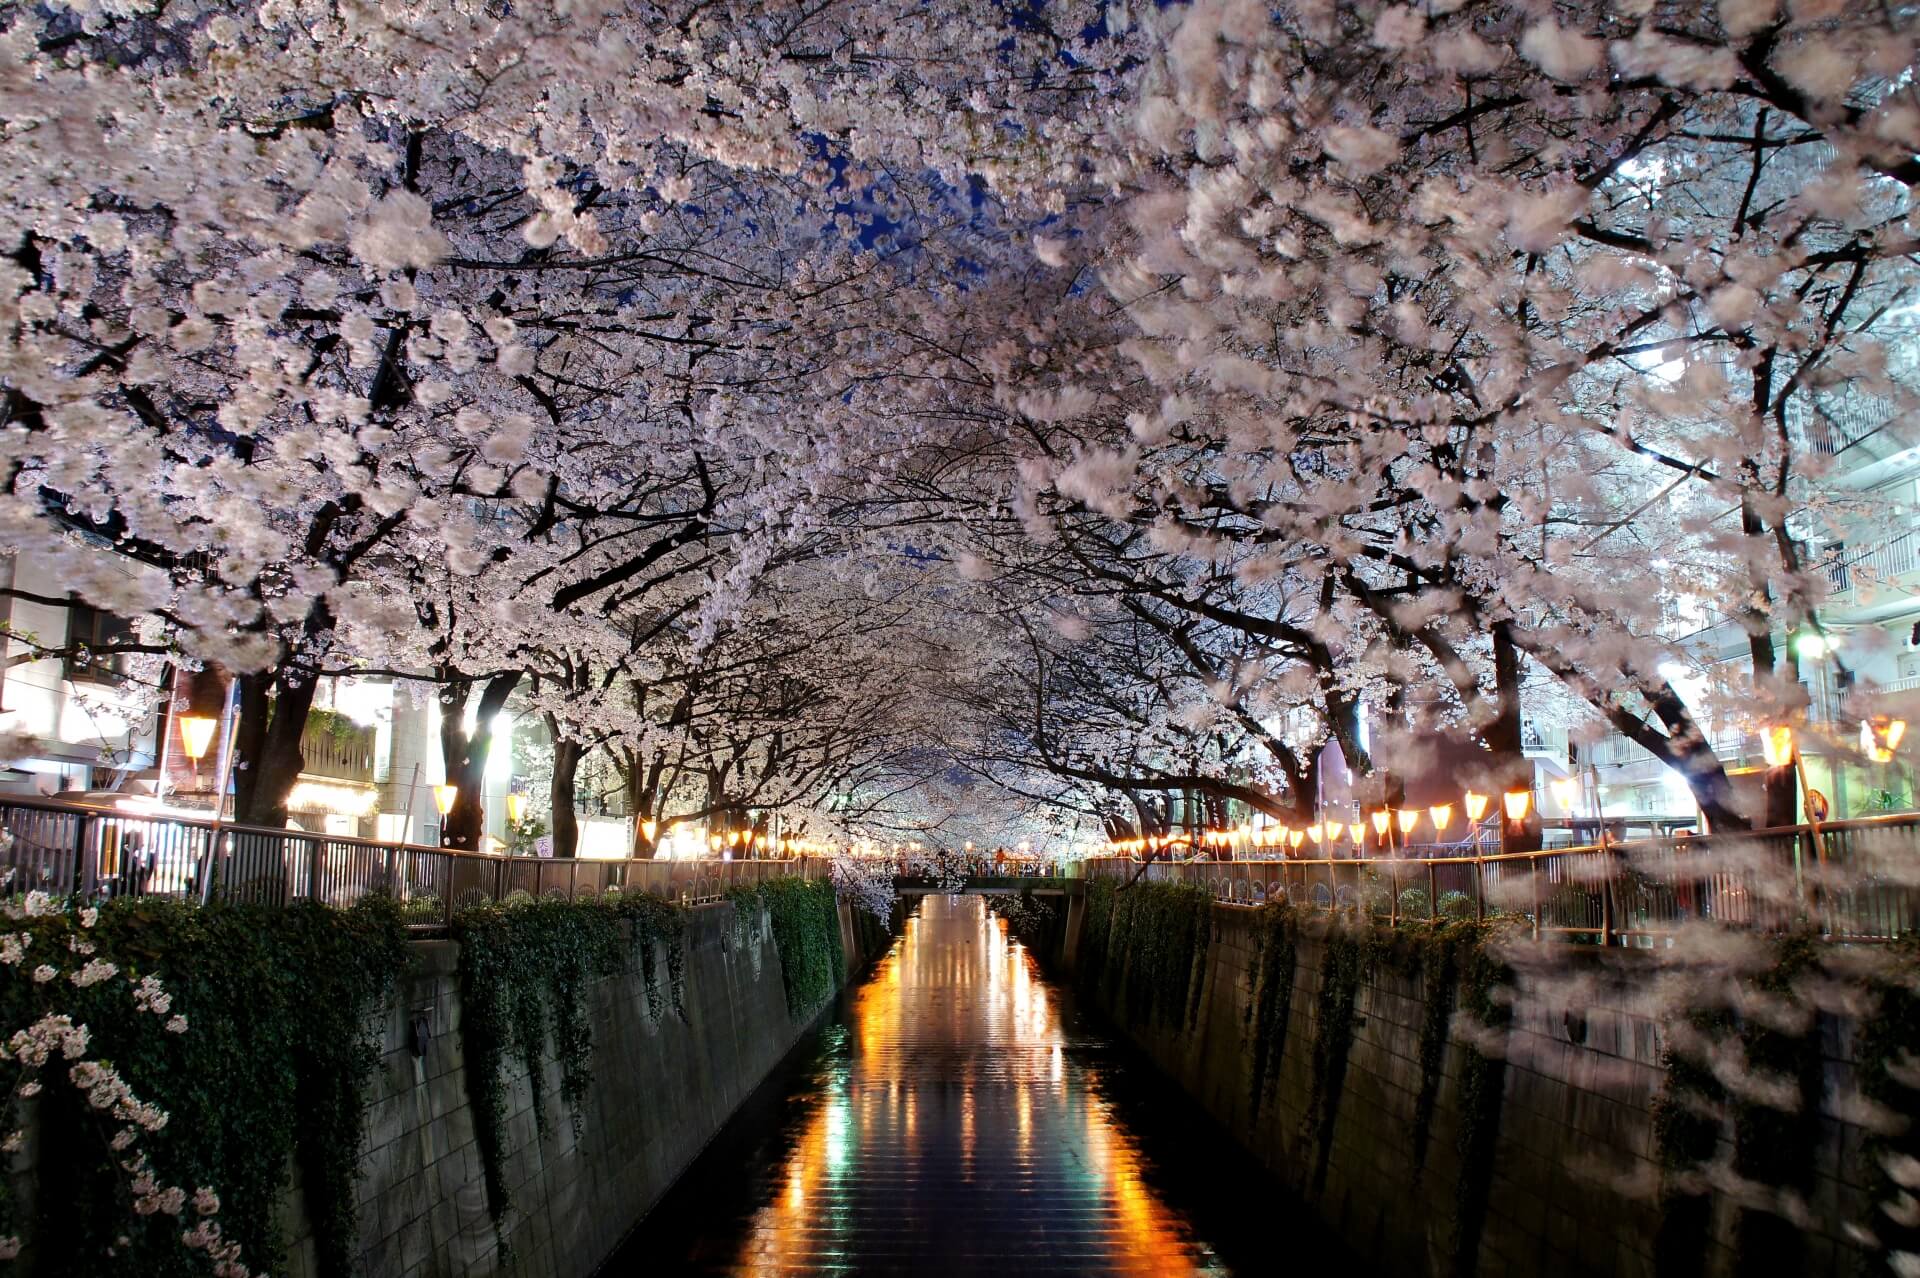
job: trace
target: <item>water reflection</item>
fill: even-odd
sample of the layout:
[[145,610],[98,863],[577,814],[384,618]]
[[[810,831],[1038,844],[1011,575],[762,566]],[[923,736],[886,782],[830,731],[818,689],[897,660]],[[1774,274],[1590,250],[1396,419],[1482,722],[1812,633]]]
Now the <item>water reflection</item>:
[[[1248,1205],[1239,1199],[1260,1177],[1228,1147],[1225,1158],[1199,1156],[1211,1185],[1186,1184],[1143,1149],[1115,1100],[1116,1065],[1100,1037],[1083,1030],[1025,952],[978,898],[930,897],[875,973],[855,991],[840,1022],[822,1036],[809,1079],[787,1099],[783,1134],[754,1151],[714,1151],[728,1166],[690,1179],[607,1268],[608,1274],[690,1271],[747,1275],[987,1273],[1214,1274],[1232,1271],[1196,1218],[1209,1206],[1232,1210],[1238,1228]],[[1243,1222],[1248,1234],[1278,1223],[1269,1216]],[[1246,1261],[1243,1244],[1240,1271],[1266,1271]],[[1198,1135],[1189,1125],[1175,1141]]]

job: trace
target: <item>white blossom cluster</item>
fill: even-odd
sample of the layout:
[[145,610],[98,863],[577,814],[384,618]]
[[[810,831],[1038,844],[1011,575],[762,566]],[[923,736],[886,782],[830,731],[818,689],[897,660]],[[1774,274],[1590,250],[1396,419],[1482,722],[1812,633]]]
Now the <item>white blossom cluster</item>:
[[[220,1201],[212,1187],[199,1187],[190,1197],[181,1186],[166,1184],[138,1143],[142,1136],[164,1130],[170,1117],[162,1107],[141,1099],[111,1061],[89,1055],[93,1033],[70,1012],[46,1010],[31,1024],[13,1031],[0,1048],[0,1064],[12,1069],[11,1103],[40,1095],[50,1066],[61,1066],[65,1081],[114,1129],[108,1144],[127,1185],[129,1209],[137,1216],[181,1216],[190,1204],[197,1222],[181,1233],[181,1246],[205,1253],[214,1278],[248,1278],[239,1245],[222,1237],[216,1218]],[[64,972],[47,964],[33,973],[35,986],[47,988],[49,1003],[67,988],[82,989],[119,980],[135,1013],[164,1018],[163,1031],[184,1034],[188,1022],[172,1010],[172,996],[158,977],[149,974],[136,981],[113,964],[90,957],[80,967]],[[40,926],[71,926],[73,935],[83,935],[98,922],[98,909],[86,906],[63,916],[43,892],[4,904],[9,917],[38,920]],[[0,960],[10,953],[24,955],[35,937],[29,931],[0,935]],[[0,1153],[12,1154],[24,1147],[25,1131],[15,1127],[0,1142]],[[0,1261],[19,1257],[20,1237],[0,1237]],[[12,968],[21,966],[20,957],[5,960]],[[42,969],[54,974],[41,980]],[[70,945],[66,953],[80,957]]]

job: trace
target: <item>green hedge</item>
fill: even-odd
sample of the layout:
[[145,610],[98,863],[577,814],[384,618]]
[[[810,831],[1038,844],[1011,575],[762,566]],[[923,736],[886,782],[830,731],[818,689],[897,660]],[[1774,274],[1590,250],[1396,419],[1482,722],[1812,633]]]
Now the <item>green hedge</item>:
[[[26,961],[0,968],[0,994],[9,1034],[55,1012],[69,1014],[91,1032],[88,1058],[111,1063],[137,1097],[167,1111],[167,1124],[137,1141],[163,1183],[217,1192],[217,1223],[253,1272],[282,1270],[286,1243],[274,1221],[296,1158],[323,1275],[348,1275],[356,1247],[356,1179],[365,1127],[367,1086],[380,1052],[377,1017],[390,1003],[394,981],[412,960],[397,906],[380,898],[343,911],[307,902],[280,907],[217,904],[202,908],[153,899],[108,903],[87,928],[76,910],[0,920],[0,931],[29,938]],[[127,1180],[108,1141],[115,1130],[51,1061],[33,1079],[45,1088],[31,1103],[40,1129],[34,1191],[41,1211],[28,1232],[35,1271],[42,1275],[204,1275],[207,1255],[181,1246],[184,1214],[133,1215]],[[31,973],[44,960],[76,961],[81,956],[115,965],[118,976],[80,988],[67,976],[37,982]],[[167,1017],[140,1011],[128,986],[150,976],[163,983]],[[5,1127],[11,1132],[28,1116],[16,1098],[25,1074],[13,1060]],[[11,1184],[0,1198],[0,1234],[20,1232]],[[182,1033],[165,1028],[175,1015],[186,1022]]]

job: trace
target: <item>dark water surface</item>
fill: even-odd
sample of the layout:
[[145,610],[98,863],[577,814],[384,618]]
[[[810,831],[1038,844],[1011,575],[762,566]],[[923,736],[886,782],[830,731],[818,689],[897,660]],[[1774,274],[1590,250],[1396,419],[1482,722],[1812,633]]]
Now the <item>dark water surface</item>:
[[1348,1278],[1360,1272],[1324,1231],[1202,1112],[1041,975],[1030,956],[977,897],[930,896],[889,953],[746,1106],[602,1272],[605,1278],[666,1274],[808,1275],[969,1274],[1255,1275],[1313,1271],[1331,1262]]

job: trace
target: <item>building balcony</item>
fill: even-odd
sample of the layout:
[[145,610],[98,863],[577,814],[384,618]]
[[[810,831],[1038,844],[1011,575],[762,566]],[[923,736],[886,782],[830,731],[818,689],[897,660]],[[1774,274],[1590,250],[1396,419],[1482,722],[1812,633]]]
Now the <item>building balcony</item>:
[[375,780],[375,728],[371,725],[359,725],[333,712],[318,711],[310,714],[301,738],[300,748],[303,759],[302,775],[322,779],[372,785]]
[[1834,597],[1850,598],[1860,591],[1903,585],[1920,572],[1920,528],[1911,528],[1895,536],[1860,547],[1841,546],[1825,566]]

